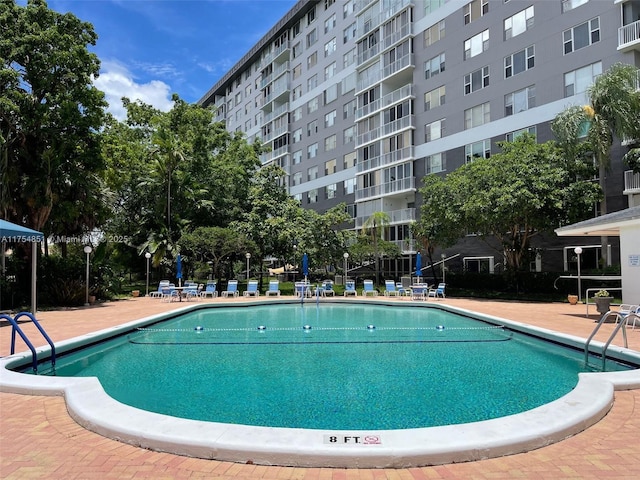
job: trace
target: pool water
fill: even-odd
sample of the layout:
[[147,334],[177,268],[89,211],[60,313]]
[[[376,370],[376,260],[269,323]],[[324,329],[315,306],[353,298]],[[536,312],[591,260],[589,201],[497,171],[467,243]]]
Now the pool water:
[[473,319],[434,308],[326,303],[299,305],[294,304],[202,309],[137,331],[104,344],[93,346],[90,354],[77,352],[57,360],[56,376],[97,376],[108,394],[122,403],[154,412],[191,419],[249,425],[314,429],[394,430],[473,422],[519,413],[550,402],[568,393],[577,384],[579,372],[592,370],[584,365],[582,352],[573,351]]

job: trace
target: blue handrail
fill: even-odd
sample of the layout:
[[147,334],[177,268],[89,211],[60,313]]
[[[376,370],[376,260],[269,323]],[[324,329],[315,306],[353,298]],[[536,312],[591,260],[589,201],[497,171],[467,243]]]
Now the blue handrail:
[[37,354],[33,345],[19,326],[18,321],[19,318],[25,316],[31,320],[51,347],[51,362],[53,367],[55,367],[55,360],[56,358],[55,347],[51,339],[33,315],[28,312],[20,312],[13,318],[5,314],[0,315],[0,318],[5,318],[12,324],[11,348],[10,352],[13,356],[15,352],[15,334],[18,333],[30,350],[32,354],[32,367],[35,373],[37,373]]

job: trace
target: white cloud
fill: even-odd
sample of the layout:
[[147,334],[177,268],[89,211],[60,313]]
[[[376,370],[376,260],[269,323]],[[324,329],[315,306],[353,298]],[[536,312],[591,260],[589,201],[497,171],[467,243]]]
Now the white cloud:
[[133,74],[123,65],[116,61],[103,61],[100,76],[94,80],[94,86],[105,93],[106,100],[109,104],[108,111],[119,120],[125,120],[126,112],[122,104],[122,98],[126,97],[133,101],[139,100],[162,111],[169,111],[173,105],[171,98],[170,86],[159,80],[152,80],[146,83],[137,83]]

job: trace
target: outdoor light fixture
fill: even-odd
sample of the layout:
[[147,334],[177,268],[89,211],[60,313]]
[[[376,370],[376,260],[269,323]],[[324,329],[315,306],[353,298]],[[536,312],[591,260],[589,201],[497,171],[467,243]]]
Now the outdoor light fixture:
[[580,256],[582,252],[583,251],[581,247],[577,247],[573,250],[577,257],[577,263],[578,285],[578,301],[581,302],[581,277],[580,260]]
[[443,251],[443,253],[441,253],[442,265],[442,282],[445,283],[445,263],[446,255]]
[[251,256],[251,255],[248,251],[245,256],[246,257],[247,267],[246,279],[249,280],[249,263]]
[[346,251],[343,255],[344,261],[344,283],[342,284],[346,285],[347,277],[347,262],[349,257],[349,253],[347,252]]
[[145,253],[146,263],[146,295],[148,298],[149,292],[149,263],[151,256],[152,255],[148,252]]
[[90,255],[92,251],[92,247],[88,245],[86,246],[85,246],[83,250],[86,255],[87,259],[86,270],[86,287],[85,306],[89,306],[89,282],[90,260]]

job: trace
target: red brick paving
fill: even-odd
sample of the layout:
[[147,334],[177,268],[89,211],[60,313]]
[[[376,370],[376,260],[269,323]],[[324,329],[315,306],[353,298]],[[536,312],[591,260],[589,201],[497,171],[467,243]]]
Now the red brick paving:
[[[405,469],[348,469],[275,467],[239,464],[191,458],[145,450],[102,437],[79,426],[68,416],[63,398],[0,393],[0,478],[9,480],[22,479],[99,480],[118,479],[286,479],[322,480],[417,479],[599,479],[640,479],[640,390],[616,392],[614,406],[605,418],[587,430],[556,444],[526,453],[467,463]],[[177,304],[168,304],[146,298],[138,298],[94,307],[38,313],[38,318],[52,338],[57,341],[175,308]],[[585,307],[580,305],[482,301],[461,299],[446,299],[445,303],[467,309],[511,319],[587,338],[593,328],[593,317],[584,318]],[[8,355],[10,329],[3,326],[0,330],[0,355]],[[629,347],[640,352],[640,328],[629,332]],[[612,329],[613,325],[604,325],[596,340],[605,341]],[[29,326],[24,326],[28,336],[34,335]],[[18,351],[25,350],[19,342]],[[620,345],[621,336],[614,343]]]

